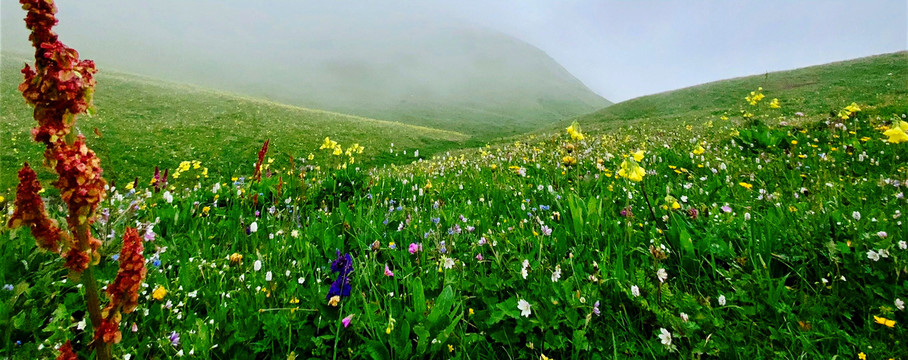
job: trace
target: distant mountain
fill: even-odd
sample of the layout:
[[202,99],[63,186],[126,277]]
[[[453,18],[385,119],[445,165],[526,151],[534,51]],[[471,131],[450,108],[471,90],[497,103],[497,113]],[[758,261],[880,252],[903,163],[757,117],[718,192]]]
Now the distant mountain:
[[[139,4],[90,0],[59,3],[61,40],[98,62],[101,69],[114,69],[261,97],[284,103],[462,132],[482,139],[525,132],[560,119],[594,111],[611,103],[594,93],[540,49],[494,30],[472,27],[451,20],[424,19],[417,16],[380,12],[371,17],[368,9],[341,11],[335,8],[286,10],[241,8],[237,5],[203,2],[208,6],[168,1]],[[21,10],[15,9],[13,2],[5,2],[2,10],[4,50],[28,51]]]

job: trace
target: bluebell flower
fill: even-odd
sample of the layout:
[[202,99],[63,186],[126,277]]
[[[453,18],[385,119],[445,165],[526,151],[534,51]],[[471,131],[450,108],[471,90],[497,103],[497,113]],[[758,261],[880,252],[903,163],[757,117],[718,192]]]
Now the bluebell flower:
[[438,217],[433,217],[432,220],[433,223],[438,224],[440,223],[440,218]]
[[119,257],[119,254],[115,254],[111,256],[112,260],[117,261],[118,261]]
[[550,206],[546,205],[540,205],[539,207],[541,210],[546,211],[550,210]]

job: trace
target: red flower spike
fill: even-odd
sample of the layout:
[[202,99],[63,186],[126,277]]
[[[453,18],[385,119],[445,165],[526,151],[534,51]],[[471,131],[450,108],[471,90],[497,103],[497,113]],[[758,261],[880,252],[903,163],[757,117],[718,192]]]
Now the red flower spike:
[[143,254],[144,249],[142,240],[135,228],[127,228],[123,237],[123,243],[119,259],[120,265],[117,275],[113,283],[107,287],[106,291],[111,301],[104,310],[105,314],[120,307],[124,313],[130,313],[138,306],[138,294],[142,281],[145,279],[147,271]]
[[74,143],[70,145],[60,142],[50,150],[56,160],[55,169],[60,177],[54,184],[60,191],[62,200],[68,205],[70,214],[68,221],[71,230],[75,230],[80,224],[92,223],[97,205],[104,199],[106,181],[101,177],[102,171],[99,158],[85,144],[84,136],[79,135]]
[[99,327],[95,331],[95,339],[100,340],[108,344],[115,344],[120,342],[122,338],[122,334],[119,328],[121,317],[119,313],[115,313],[110,319],[103,319]]
[[60,252],[60,240],[66,236],[60,229],[56,221],[48,217],[42,200],[38,193],[42,190],[34,172],[26,162],[18,174],[19,181],[15,203],[15,210],[8,223],[9,228],[17,228],[24,225],[28,226],[36,240],[37,246],[42,249],[56,253]]
[[65,342],[59,349],[59,354],[56,360],[78,360],[77,356],[73,350],[72,346],[70,341]]
[[265,156],[267,152],[270,140],[271,139],[267,139],[264,143],[258,154],[258,160],[255,167],[254,177],[257,181],[261,179],[261,167],[264,161]]

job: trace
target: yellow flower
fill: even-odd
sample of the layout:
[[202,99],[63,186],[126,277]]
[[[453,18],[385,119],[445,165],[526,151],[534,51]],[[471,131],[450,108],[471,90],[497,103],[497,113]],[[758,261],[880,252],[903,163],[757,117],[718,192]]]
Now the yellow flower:
[[233,265],[237,265],[241,264],[243,257],[244,256],[238,253],[234,253],[229,256],[229,260],[232,266]]
[[568,155],[569,156],[564,156],[562,160],[565,166],[572,166],[577,164],[577,160],[573,157]]
[[619,171],[617,173],[618,177],[626,178],[632,181],[636,182],[640,182],[645,174],[645,170],[635,161],[631,161],[625,160],[621,163]]
[[890,143],[896,143],[908,142],[908,122],[903,121],[899,121],[899,125],[885,131],[883,134],[888,137],[890,137],[886,140]]
[[167,294],[169,292],[162,286],[160,285],[154,290],[152,295],[154,299],[159,301],[163,299]]
[[297,297],[293,297],[289,302],[291,304],[297,304],[299,303],[299,299]]
[[643,150],[638,150],[637,152],[633,153],[633,156],[634,160],[638,162],[643,160],[644,154]]
[[752,189],[753,186],[751,184],[744,182],[739,182],[739,185],[749,190]]
[[676,210],[681,208],[680,204],[676,201],[674,202],[673,202],[672,206],[671,206],[673,210]]
[[342,148],[340,145],[335,144],[333,155],[340,155],[343,153]]
[[693,150],[693,153],[696,155],[700,155],[704,153],[705,151],[705,149],[701,146],[699,144],[697,148]]
[[584,138],[584,136],[581,131],[579,123],[576,121],[574,121],[571,126],[567,127],[566,130],[567,132],[573,140],[577,140],[577,141],[585,139]]
[[336,307],[340,301],[340,296],[336,295],[329,299],[329,305],[333,307]]
[[866,360],[867,358],[866,354],[862,352],[861,351],[858,355],[858,358],[861,360]]
[[323,143],[319,149],[333,149],[338,144],[334,141],[330,140],[330,138],[328,137],[326,137]]
[[770,103],[770,108],[777,109],[781,107],[779,104],[779,100],[777,98],[773,98],[771,102]]
[[453,345],[449,344],[448,343],[448,348],[449,352],[453,352],[454,350],[454,349]]
[[856,103],[852,102],[852,104],[846,107],[845,106],[845,110],[853,114],[854,113],[861,111],[861,110]]
[[133,182],[129,182],[125,187],[125,190],[131,190],[135,187],[134,186]]
[[392,330],[390,326],[386,328],[386,334],[389,334],[390,335]]
[[202,214],[203,216],[207,216],[209,214],[210,208],[209,206],[206,206],[202,208]]
[[468,311],[469,316],[471,316],[475,314],[473,309],[471,308],[469,308]]
[[5,200],[5,196],[4,198],[1,194],[0,197],[0,203],[3,203]]
[[874,316],[874,319],[877,324],[879,324],[892,328],[894,327],[896,322],[893,320],[887,319],[882,317]]

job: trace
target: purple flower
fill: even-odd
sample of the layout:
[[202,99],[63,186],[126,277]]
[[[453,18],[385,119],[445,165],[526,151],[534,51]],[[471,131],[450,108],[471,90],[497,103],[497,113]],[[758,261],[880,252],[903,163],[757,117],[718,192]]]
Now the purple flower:
[[476,257],[477,261],[482,261],[483,259],[481,252],[479,255],[478,253]]
[[329,298],[336,296],[346,297],[350,295],[351,288],[349,275],[353,270],[352,266],[353,260],[349,253],[342,255],[339,250],[336,251],[337,257],[331,264],[331,271],[334,273],[338,273],[338,276],[332,284],[326,297]]
[[439,252],[442,254],[448,253],[447,252],[446,245],[445,241],[441,241],[440,244]]
[[156,236],[156,235],[153,230],[152,226],[148,226],[146,229],[144,236],[145,241],[154,241]]
[[478,240],[478,245],[481,246],[485,245],[487,242],[487,241],[485,237],[481,237],[479,241]]
[[721,207],[721,210],[726,213],[730,213],[732,212],[732,208],[730,206],[726,205],[725,205]]
[[552,229],[545,225],[542,225],[541,230],[542,234],[546,236],[551,236],[552,233]]
[[633,214],[630,207],[627,207],[621,210],[620,214],[623,217],[632,217],[633,215]]
[[599,307],[600,303],[601,302],[597,301],[594,303],[593,312],[594,314],[598,316],[600,315],[600,311]]
[[354,315],[352,314],[342,319],[342,323],[345,329],[346,328],[350,325],[350,324]]
[[170,343],[171,341],[172,346],[176,347],[179,346],[180,342],[180,337],[178,333],[174,331],[171,334],[169,337]]
[[433,217],[432,220],[433,223],[438,224],[440,223],[440,218],[438,217]]
[[3,290],[9,291],[13,291],[14,287],[10,284],[6,284],[3,286]]

